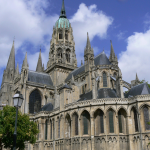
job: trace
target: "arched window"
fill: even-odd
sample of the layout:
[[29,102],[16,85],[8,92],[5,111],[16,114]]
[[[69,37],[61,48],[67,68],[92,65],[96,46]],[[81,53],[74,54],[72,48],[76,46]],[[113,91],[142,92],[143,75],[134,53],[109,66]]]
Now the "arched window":
[[109,129],[110,133],[114,133],[114,127],[113,114],[113,110],[109,110]]
[[47,136],[48,126],[48,120],[46,120],[45,123],[45,140],[47,140]]
[[78,117],[77,113],[75,113],[73,114],[73,118],[74,130],[73,128],[74,135],[78,135]]
[[35,90],[30,94],[29,99],[29,112],[32,113],[36,113],[40,111],[41,107],[41,96],[39,90],[35,89],[37,90]]
[[67,49],[66,52],[66,59],[69,64],[70,62],[70,51],[71,53],[70,49]]
[[119,128],[119,133],[123,133],[122,128],[122,116],[121,111],[118,112],[118,116]]
[[52,119],[50,122],[50,139],[52,139]]
[[71,133],[71,119],[69,115],[67,113],[66,120],[66,137],[69,137],[70,139]]
[[143,110],[144,116],[145,130],[150,130],[150,125],[147,123],[150,122],[149,117],[149,110],[147,106],[144,106]]
[[58,138],[60,138],[60,118],[58,118]]
[[82,114],[83,124],[83,134],[89,134],[90,126],[90,116],[88,112],[86,111],[85,110]]
[[65,39],[68,40],[68,35],[69,34],[65,33]]
[[62,58],[62,49],[60,47],[57,51],[58,58]]
[[103,74],[103,87],[107,87],[107,76],[105,72]]
[[104,124],[103,119],[104,113],[102,112],[103,111],[98,109],[94,114],[95,124],[95,134],[98,135],[101,133],[104,133]]
[[61,31],[59,34],[59,39],[63,39],[63,35]]
[[135,131],[136,132],[138,132],[138,125],[137,114],[137,110],[136,112],[135,108],[133,108],[134,118]]

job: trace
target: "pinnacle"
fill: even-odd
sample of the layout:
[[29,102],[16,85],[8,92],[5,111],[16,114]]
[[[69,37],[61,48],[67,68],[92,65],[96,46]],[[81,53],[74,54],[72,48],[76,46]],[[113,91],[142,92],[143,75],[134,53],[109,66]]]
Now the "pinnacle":
[[15,72],[15,54],[14,41],[13,42],[13,43],[9,57],[7,65],[6,70],[11,69],[13,69]]
[[62,5],[60,16],[60,18],[67,18],[66,15],[65,7],[64,2],[64,0],[63,0]]
[[41,48],[40,51],[37,65],[36,70],[38,72],[43,72],[42,60],[41,55]]
[[23,62],[22,68],[28,68],[29,66],[27,60],[27,51],[25,57],[25,58]]
[[112,41],[110,39],[111,47],[109,60],[111,61],[115,61],[116,57],[114,51],[112,43]]
[[136,74],[136,80],[139,81],[139,79],[137,73]]
[[17,62],[17,66],[15,72],[15,76],[16,78],[19,74],[19,66]]

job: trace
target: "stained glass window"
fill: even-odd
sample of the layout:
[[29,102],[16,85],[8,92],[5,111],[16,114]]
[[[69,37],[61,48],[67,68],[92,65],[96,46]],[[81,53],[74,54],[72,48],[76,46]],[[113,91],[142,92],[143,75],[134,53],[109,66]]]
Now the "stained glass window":
[[90,118],[88,113],[86,112],[84,112],[83,115],[83,128],[84,126],[83,134],[88,134],[88,126],[89,120]]
[[47,140],[47,131],[48,125],[48,121],[46,119],[45,124],[45,140]]
[[41,107],[41,97],[39,92],[37,89],[35,90],[30,94],[29,99],[29,112],[32,113],[36,113],[40,111]]
[[78,115],[76,114],[74,114],[75,120],[75,135],[78,135]]
[[148,107],[145,106],[143,109],[144,117],[145,126],[145,130],[150,130],[150,125],[147,123],[150,122],[149,117],[149,111]]
[[109,112],[109,129],[110,133],[114,133],[114,128],[113,115],[113,111],[111,109]]
[[134,108],[133,110],[134,114],[134,122],[135,128],[135,132],[138,132],[138,123],[137,116],[137,112]]
[[100,111],[100,123],[101,131],[99,132],[104,133],[104,129],[103,116],[104,115],[102,111]]
[[123,133],[122,128],[122,116],[121,111],[118,112],[118,116],[119,128],[119,133]]
[[105,72],[103,74],[103,87],[107,87],[107,76]]

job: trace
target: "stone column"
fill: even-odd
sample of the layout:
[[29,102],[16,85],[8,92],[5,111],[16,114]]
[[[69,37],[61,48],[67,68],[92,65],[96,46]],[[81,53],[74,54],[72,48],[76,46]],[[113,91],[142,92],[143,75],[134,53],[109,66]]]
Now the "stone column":
[[94,117],[91,117],[91,150],[94,150],[95,149],[94,136]]

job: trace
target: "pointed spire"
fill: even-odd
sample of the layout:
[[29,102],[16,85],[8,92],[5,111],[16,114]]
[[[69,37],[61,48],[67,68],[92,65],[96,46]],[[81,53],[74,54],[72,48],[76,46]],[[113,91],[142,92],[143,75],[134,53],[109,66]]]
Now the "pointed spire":
[[45,70],[44,63],[43,65],[43,72]]
[[114,51],[112,43],[112,41],[110,39],[111,47],[109,60],[111,61],[115,61],[116,57]]
[[27,51],[25,57],[25,58],[22,65],[22,68],[26,68],[26,70],[29,66],[27,60]]
[[60,16],[60,18],[67,18],[65,9],[64,0],[63,0],[62,5]]
[[42,62],[41,53],[41,48],[40,51],[37,65],[36,70],[38,72],[43,72]]
[[83,61],[81,59],[81,67],[83,65]]
[[13,43],[9,57],[7,65],[6,70],[13,69],[15,72],[15,50],[14,45],[14,41],[13,39]]
[[17,62],[17,66],[15,72],[15,78],[19,76],[19,66]]
[[137,73],[136,74],[136,81],[140,81],[139,80]]
[[86,49],[91,49],[91,46],[89,36],[87,31],[87,40]]

